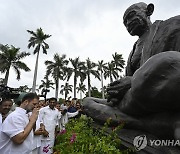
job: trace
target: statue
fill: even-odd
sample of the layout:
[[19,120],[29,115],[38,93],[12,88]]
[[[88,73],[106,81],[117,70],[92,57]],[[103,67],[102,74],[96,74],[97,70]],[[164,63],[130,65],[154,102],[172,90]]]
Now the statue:
[[154,5],[150,4],[148,5],[142,2],[131,5],[124,13],[123,20],[128,32],[133,36],[137,35],[139,38],[134,44],[132,52],[130,53],[126,69],[126,76],[121,79],[111,83],[107,90],[108,96],[107,100],[89,97],[90,98],[85,98],[83,103],[85,112],[95,120],[104,123],[108,118],[112,118],[112,125],[116,125],[120,121],[125,121],[126,123],[125,127],[142,130],[152,134],[160,138],[175,138],[174,134],[177,128],[176,125],[180,119],[180,52],[180,16],[176,16],[164,21],[158,20],[151,24],[150,17],[154,10]]

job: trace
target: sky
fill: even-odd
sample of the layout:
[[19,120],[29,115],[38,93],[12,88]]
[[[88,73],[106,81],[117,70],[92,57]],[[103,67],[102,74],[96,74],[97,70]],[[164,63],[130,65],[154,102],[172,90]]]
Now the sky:
[[[10,70],[10,74],[8,84],[11,87],[18,87],[24,85],[32,86],[36,55],[33,55],[33,48],[29,49],[27,47],[30,35],[26,30],[36,31],[36,29],[41,27],[43,29],[44,33],[53,35],[45,41],[49,44],[50,48],[47,55],[40,53],[38,72],[37,85],[40,85],[46,71],[46,67],[44,64],[44,60],[53,60],[53,56],[55,53],[66,54],[67,58],[73,58],[80,57],[80,61],[84,61],[89,57],[93,62],[97,62],[101,60],[105,62],[110,62],[112,59],[112,55],[116,52],[123,55],[124,60],[127,62],[128,56],[132,48],[134,43],[138,38],[135,36],[130,36],[123,24],[123,14],[129,6],[140,1],[134,0],[60,0],[0,0],[1,3],[0,8],[0,43],[5,45],[6,44],[21,48],[20,51],[30,52],[32,56],[29,56],[23,60],[31,70],[31,72],[25,72],[21,71],[21,79],[17,82],[16,76],[13,70]],[[152,1],[144,0],[146,4],[152,3],[155,5],[155,9],[151,19],[153,23],[156,20],[165,20],[169,18],[180,14],[180,0],[150,0]],[[92,86],[100,87],[100,82],[96,79],[92,78]],[[54,92],[52,89],[48,96],[50,97],[54,96]],[[0,74],[0,78],[4,78],[4,74]],[[104,84],[108,84],[108,79]],[[65,83],[60,81],[60,85]],[[69,84],[74,84],[71,80]]]

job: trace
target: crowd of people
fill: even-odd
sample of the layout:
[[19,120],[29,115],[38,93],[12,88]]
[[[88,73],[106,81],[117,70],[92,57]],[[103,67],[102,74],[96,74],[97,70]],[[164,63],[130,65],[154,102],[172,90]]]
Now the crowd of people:
[[56,137],[58,133],[64,130],[69,118],[78,117],[81,113],[82,110],[80,101],[75,98],[71,100],[64,101],[61,105],[57,99],[53,97],[48,99],[47,101],[39,99],[38,95],[34,93],[28,93],[19,96],[19,98],[15,103],[10,99],[6,99],[0,98],[0,154],[49,154],[53,153],[53,148]]

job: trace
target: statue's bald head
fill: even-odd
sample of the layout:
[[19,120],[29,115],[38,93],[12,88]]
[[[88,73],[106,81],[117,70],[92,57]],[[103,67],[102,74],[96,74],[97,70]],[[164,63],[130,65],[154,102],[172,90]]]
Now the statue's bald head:
[[140,3],[136,3],[127,8],[124,14],[123,19],[124,19],[131,10],[137,10],[138,9],[139,10],[146,11],[148,5],[147,4],[143,2],[138,2]]
[[150,15],[153,13],[154,9],[154,5],[152,4],[147,5],[146,3],[141,2],[132,5],[126,10],[123,17],[124,23],[128,31],[131,35],[136,35],[141,36],[150,25],[151,23],[150,19]]

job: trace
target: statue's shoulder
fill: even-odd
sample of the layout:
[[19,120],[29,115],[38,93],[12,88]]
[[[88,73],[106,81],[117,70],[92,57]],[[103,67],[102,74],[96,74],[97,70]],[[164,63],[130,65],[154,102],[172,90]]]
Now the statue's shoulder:
[[161,27],[159,28],[164,27],[168,27],[169,26],[173,28],[174,27],[176,26],[174,25],[180,25],[180,15],[176,15],[178,16],[175,16],[165,20],[157,20],[152,24],[152,28],[153,26],[157,26],[157,25]]
[[161,26],[166,27],[171,27],[172,29],[176,28],[180,29],[180,15],[176,15],[178,16],[175,16],[163,21],[161,21]]
[[172,17],[164,21],[171,20],[180,20],[180,15],[178,15],[173,17]]

